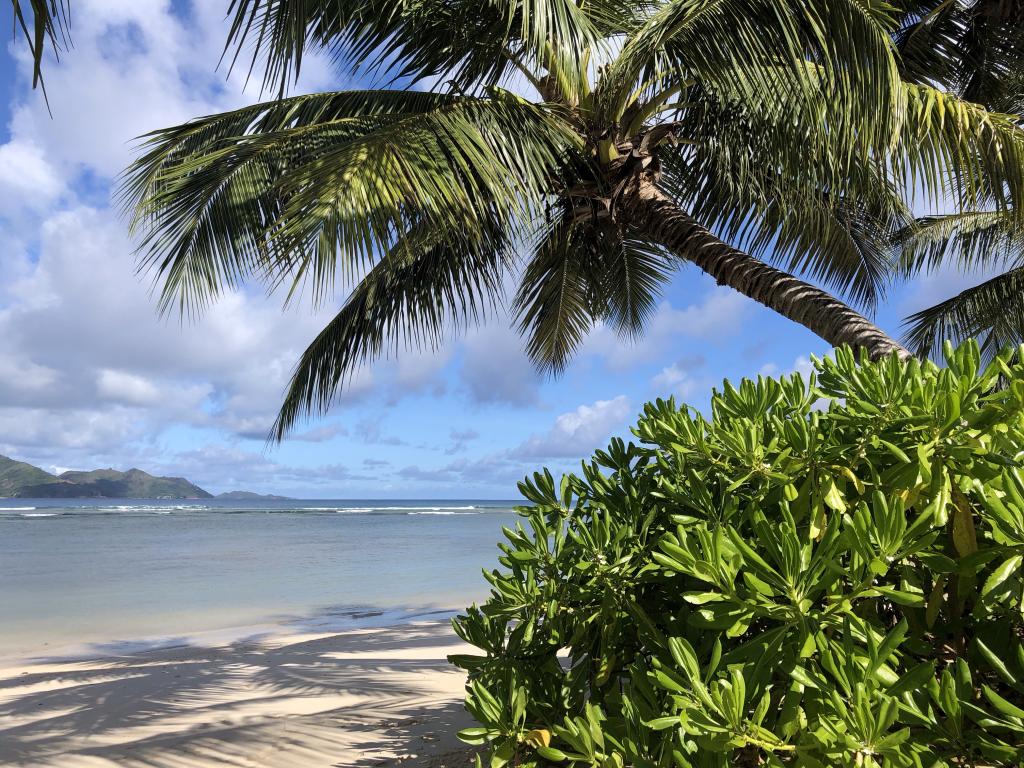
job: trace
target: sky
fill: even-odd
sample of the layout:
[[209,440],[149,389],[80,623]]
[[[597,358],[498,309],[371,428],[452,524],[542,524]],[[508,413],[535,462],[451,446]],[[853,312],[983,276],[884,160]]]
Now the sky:
[[[809,356],[826,354],[829,346],[811,333],[712,281],[692,267],[681,270],[665,291],[644,338],[631,344],[598,326],[565,374],[554,381],[533,371],[508,317],[498,314],[432,353],[408,351],[363,368],[331,414],[299,427],[282,445],[268,448],[265,440],[293,365],[333,308],[283,307],[280,297],[246,289],[228,295],[196,322],[158,316],[147,275],[138,275],[124,217],[112,198],[118,175],[133,157],[134,139],[151,130],[259,100],[258,88],[217,68],[225,34],[226,0],[74,0],[72,49],[45,67],[52,118],[39,92],[30,89],[30,65],[24,45],[11,40],[0,52],[0,453],[56,471],[110,467],[184,476],[213,492],[240,489],[310,498],[516,498],[516,482],[544,465],[556,472],[573,471],[581,459],[615,435],[627,436],[645,401],[669,395],[702,409],[721,380],[809,369]],[[896,288],[875,321],[896,335],[903,317],[974,281],[949,272]],[[359,87],[322,58],[308,57],[296,93]],[[1,2],[0,29],[12,30],[10,3]]]

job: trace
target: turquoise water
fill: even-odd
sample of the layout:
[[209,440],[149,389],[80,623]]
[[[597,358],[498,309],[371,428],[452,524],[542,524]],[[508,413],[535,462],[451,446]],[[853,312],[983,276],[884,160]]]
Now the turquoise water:
[[343,623],[373,617],[384,620],[434,608],[459,608],[486,595],[487,588],[479,569],[496,565],[501,526],[513,524],[512,502],[476,501],[258,501],[62,500],[0,499],[0,654],[39,654],[74,646],[190,636],[202,632],[281,621]]

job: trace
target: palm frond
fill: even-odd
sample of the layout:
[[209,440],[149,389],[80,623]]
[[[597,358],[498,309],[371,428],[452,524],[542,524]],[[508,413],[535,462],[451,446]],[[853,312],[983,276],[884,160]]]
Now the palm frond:
[[793,273],[802,275],[851,300],[871,314],[885,297],[895,258],[893,232],[897,225],[906,221],[909,215],[900,206],[886,207],[893,200],[877,194],[863,198],[843,197],[836,199],[823,193],[809,196],[791,196],[786,204],[773,206],[761,225],[767,232],[773,223],[776,227],[775,247],[768,260]]
[[908,189],[922,192],[927,201],[935,207],[955,206],[960,210],[972,210],[988,206],[1001,211],[1015,211],[1024,217],[1024,208],[1015,208],[1014,201],[1024,200],[1024,131],[1019,127],[1015,116],[987,111],[982,107],[930,86],[905,84],[907,109],[899,142],[891,158],[896,178],[906,184]]
[[909,3],[894,38],[901,56],[901,70],[905,79],[920,84],[937,84],[967,100],[998,111],[1020,113],[1024,95],[1019,86],[1024,64],[1024,6],[1017,0],[978,0],[970,1],[926,0],[922,2]]
[[300,357],[270,437],[278,442],[302,418],[326,412],[340,389],[360,365],[401,347],[436,349],[446,332],[455,332],[468,324],[481,322],[501,297],[502,281],[515,260],[499,211],[476,236],[441,235],[436,229],[422,224],[403,235],[383,258],[373,266],[354,288],[343,306]]
[[1019,267],[1001,274],[927,309],[915,313],[906,319],[908,346],[918,355],[940,354],[943,342],[948,339],[956,342],[978,336],[986,356],[991,356],[1009,344],[1020,344],[1024,339],[1024,269]]
[[721,100],[743,103],[752,111],[771,112],[777,119],[796,110],[803,112],[805,125],[815,129],[814,139],[827,140],[850,151],[858,145],[879,146],[894,134],[903,96],[889,34],[890,21],[877,5],[841,0],[792,3],[785,0],[667,0],[627,42],[598,85],[598,98],[604,120],[616,121],[629,106],[638,85],[663,73],[661,80],[692,81]]
[[557,374],[562,371],[596,322],[607,322],[620,337],[634,339],[641,335],[656,306],[656,301],[664,286],[678,267],[676,259],[659,248],[621,231],[611,219],[596,209],[576,211],[565,204],[558,215],[538,233],[532,255],[523,273],[514,306],[521,334],[526,337],[528,355],[539,370]]
[[918,2],[907,2],[898,27],[892,35],[900,56],[901,75],[908,81],[918,83],[940,83],[948,85],[956,78],[957,62],[962,53],[961,40],[963,29],[959,2],[950,3],[946,0],[922,0]]
[[828,148],[809,146],[798,120],[772,121],[766,115],[750,112],[735,104],[721,104],[708,94],[690,92],[683,124],[685,141],[673,149],[663,147],[660,154],[663,166],[662,188],[699,221],[738,248],[819,283],[871,311],[884,295],[895,256],[893,233],[909,225],[913,217],[880,163],[850,157],[845,163],[836,160]]
[[[704,222],[742,249],[806,275],[869,309],[882,294],[892,269],[931,266],[956,248],[964,265],[1013,258],[1021,243],[1022,212],[1012,201],[1024,198],[1024,134],[1012,116],[995,113],[928,86],[904,84],[907,97],[898,143],[889,154],[877,150],[843,160],[829,145],[809,141],[798,109],[784,121],[701,91],[689,92],[684,120],[686,142],[674,153],[666,153],[666,187]],[[936,207],[954,208],[956,218],[933,217],[915,225],[910,216],[907,189]],[[948,250],[940,235],[951,236],[958,226],[961,230]]]
[[198,312],[222,290],[254,277],[273,287],[288,282],[294,292],[308,282],[319,300],[330,295],[336,274],[348,280],[377,259],[412,225],[427,222],[442,232],[479,233],[484,210],[500,210],[511,232],[529,215],[573,139],[554,112],[501,92],[486,98],[412,92],[366,91],[293,97],[205,118],[150,135],[144,155],[130,168],[123,187],[125,202],[134,210],[134,226],[141,234],[140,267],[154,270],[162,284],[161,307]]
[[70,45],[69,29],[70,23],[70,0],[12,0],[14,22],[27,41],[33,62],[33,73],[32,84],[33,88],[42,85],[45,94],[42,72],[42,65],[47,45],[57,54]]
[[937,269],[952,258],[959,267],[965,270],[989,269],[1009,265],[1019,266],[1024,263],[1024,233],[1014,215],[1005,211],[970,210],[960,212],[920,218],[897,235],[902,247],[899,272],[905,277]]
[[526,267],[513,305],[520,333],[527,339],[526,353],[538,369],[560,373],[593,327],[595,320],[595,296],[592,280],[592,255],[589,249],[580,247],[579,234],[572,222],[571,215],[560,217],[538,235],[533,254]]
[[616,242],[611,240],[601,274],[605,307],[602,317],[616,332],[620,337],[631,340],[641,337],[656,307],[656,301],[664,287],[678,268],[677,260],[660,249],[634,238],[621,238]]
[[551,46],[580,61],[586,50],[596,46],[609,30],[622,25],[630,15],[623,0],[581,3],[573,0],[450,0],[444,3],[415,0],[232,0],[228,15],[233,18],[227,48],[239,55],[246,47],[251,48],[253,66],[263,59],[265,83],[282,89],[297,77],[306,50],[325,49],[344,67],[369,72],[385,66],[391,78],[415,80],[438,76],[457,84],[462,91],[499,82],[517,55],[540,60]]

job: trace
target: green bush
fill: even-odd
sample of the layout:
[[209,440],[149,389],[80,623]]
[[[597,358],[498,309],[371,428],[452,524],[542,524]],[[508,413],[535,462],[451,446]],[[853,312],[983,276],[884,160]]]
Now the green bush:
[[558,485],[547,471],[520,486],[532,506],[518,509],[523,519],[500,546],[502,569],[486,573],[492,597],[454,620],[455,629],[483,654],[451,657],[469,673],[466,706],[481,725],[460,734],[469,743],[490,743],[490,765],[665,766],[1007,766],[1024,760],[1024,621],[1022,615],[1024,536],[1024,368],[1020,352],[1006,353],[982,370],[976,344],[946,350],[947,367],[888,359],[872,364],[844,350],[815,363],[816,375],[749,381],[713,394],[710,418],[663,400],[647,405],[635,432],[641,445],[615,442]]

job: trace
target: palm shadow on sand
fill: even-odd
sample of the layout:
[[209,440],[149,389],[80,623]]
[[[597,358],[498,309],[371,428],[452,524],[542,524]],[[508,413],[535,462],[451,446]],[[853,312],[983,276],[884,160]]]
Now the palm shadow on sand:
[[126,768],[197,768],[201,766],[295,766],[468,765],[468,759],[454,734],[471,723],[459,699],[462,677],[444,659],[460,644],[445,621],[431,621],[387,629],[291,638],[248,638],[216,649],[180,644],[116,655],[99,654],[71,659],[41,659],[0,682],[0,765],[39,766],[115,766]]

